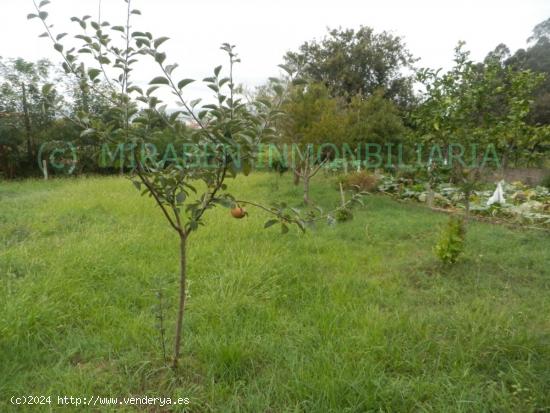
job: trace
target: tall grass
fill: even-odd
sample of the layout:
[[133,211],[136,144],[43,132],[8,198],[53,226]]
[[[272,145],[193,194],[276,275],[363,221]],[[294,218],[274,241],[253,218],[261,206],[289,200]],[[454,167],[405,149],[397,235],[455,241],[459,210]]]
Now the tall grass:
[[[164,289],[168,340],[171,344],[177,296],[177,240],[150,199],[140,197],[127,180],[115,177],[0,184],[0,411],[49,411],[11,406],[8,399],[14,394],[190,397],[189,411],[197,412],[407,412],[411,411],[456,412],[550,412],[550,238],[543,233],[524,232],[481,223],[470,223],[464,259],[453,267],[440,266],[432,251],[445,217],[418,206],[398,204],[384,197],[369,196],[364,209],[355,213],[355,220],[332,227],[320,225],[303,235],[296,231],[282,236],[275,230],[263,230],[264,213],[252,210],[249,219],[235,220],[221,207],[208,215],[207,224],[190,240],[189,261],[190,294],[184,328],[184,358],[177,374],[165,367],[157,324],[157,290]],[[299,206],[301,191],[290,184],[291,177],[256,175],[233,183],[238,197],[259,200],[284,200]],[[321,179],[313,183],[312,198],[328,208],[338,203],[338,192]],[[67,407],[61,411],[83,411],[82,407]],[[128,406],[116,411],[137,411]]]

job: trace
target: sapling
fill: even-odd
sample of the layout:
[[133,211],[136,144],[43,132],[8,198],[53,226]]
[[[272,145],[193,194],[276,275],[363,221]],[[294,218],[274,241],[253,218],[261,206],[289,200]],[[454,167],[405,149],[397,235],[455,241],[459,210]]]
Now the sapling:
[[349,221],[353,219],[353,214],[351,210],[352,209],[347,206],[347,202],[342,182],[339,182],[340,198],[341,206],[335,212],[335,217],[336,221],[341,222]]
[[[310,193],[311,181],[328,163],[339,151],[333,146],[344,139],[344,112],[341,108],[342,104],[336,99],[331,97],[329,92],[323,84],[305,84],[300,80],[297,85],[290,84],[289,89],[289,96],[283,104],[287,115],[280,124],[283,139],[293,147],[292,159],[292,166],[295,184],[302,183],[303,193],[303,202],[306,206],[312,204]],[[295,73],[288,67],[283,67],[291,79],[296,79]]]
[[[77,113],[76,120],[83,128],[83,136],[96,136],[99,141],[126,145],[125,155],[133,169],[132,180],[136,188],[153,199],[164,217],[179,239],[179,300],[174,340],[173,367],[177,367],[181,354],[183,319],[185,310],[187,286],[187,252],[191,235],[203,225],[205,213],[219,205],[233,209],[248,205],[259,207],[273,216],[264,226],[280,225],[282,232],[288,232],[290,224],[305,230],[306,222],[322,218],[324,214],[302,216],[300,212],[282,203],[267,207],[255,202],[236,199],[228,190],[227,180],[241,174],[248,175],[252,169],[260,143],[271,139],[275,132],[272,126],[275,120],[284,114],[279,107],[284,98],[284,88],[277,87],[275,101],[257,100],[247,105],[238,94],[233,75],[235,66],[240,61],[233,45],[223,44],[221,48],[228,57],[227,75],[219,65],[203,81],[214,93],[214,102],[203,104],[200,99],[190,101],[185,98],[184,89],[195,80],[175,76],[179,65],[170,61],[162,48],[168,37],[154,37],[151,32],[134,31],[131,18],[142,13],[132,7],[132,0],[126,0],[126,20],[123,25],[115,26],[99,18],[96,22],[89,16],[71,18],[84,32],[74,37],[80,45],[70,48],[60,43],[66,37],[66,33],[55,34],[44,7],[51,2],[44,0],[35,5],[37,11],[28,18],[41,20],[45,29],[44,37],[49,37],[63,58],[63,69],[77,77],[83,88],[89,88],[103,95],[111,104],[108,114],[96,119],[85,113]],[[192,151],[174,159],[160,161],[147,150],[149,144],[155,137],[160,123],[176,138],[195,147],[208,148],[208,154],[198,154]],[[158,75],[151,80],[145,90],[132,81],[131,74],[146,58],[157,67]],[[169,113],[156,92],[161,88],[170,91],[179,109]],[[356,194],[349,203],[357,202],[361,194]],[[186,127],[191,122],[195,127]]]
[[464,250],[466,230],[464,219],[462,216],[450,216],[449,221],[442,231],[438,242],[435,247],[435,253],[444,264],[455,264]]

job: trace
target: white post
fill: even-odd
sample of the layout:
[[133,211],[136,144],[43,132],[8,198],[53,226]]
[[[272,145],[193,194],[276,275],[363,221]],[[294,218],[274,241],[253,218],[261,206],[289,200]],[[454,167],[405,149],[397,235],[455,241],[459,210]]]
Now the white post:
[[44,180],[48,180],[48,173],[47,164],[46,160],[42,160],[43,172],[44,176]]

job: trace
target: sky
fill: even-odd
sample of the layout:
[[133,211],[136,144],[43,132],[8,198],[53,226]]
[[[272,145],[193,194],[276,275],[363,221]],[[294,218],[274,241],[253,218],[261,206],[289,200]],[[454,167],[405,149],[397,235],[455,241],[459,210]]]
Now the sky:
[[[447,69],[452,65],[453,50],[459,40],[465,40],[474,60],[479,60],[500,43],[505,43],[512,51],[524,47],[533,27],[550,16],[550,0],[391,0],[377,1],[341,0],[337,1],[317,0],[279,0],[275,1],[255,0],[132,0],[133,6],[143,12],[132,24],[135,31],[151,31],[155,37],[166,36],[172,40],[164,44],[170,62],[179,62],[178,77],[200,79],[211,75],[214,66],[225,63],[225,55],[219,48],[220,44],[226,42],[236,45],[242,62],[236,70],[235,80],[251,89],[279,73],[278,65],[286,51],[297,49],[304,41],[323,38],[327,27],[357,28],[361,25],[373,27],[377,31],[385,30],[402,37],[412,53],[420,59],[416,66]],[[0,57],[22,57],[33,61],[43,57],[60,61],[49,40],[37,37],[43,31],[38,20],[27,21],[26,16],[34,10],[32,0],[0,0]],[[98,15],[98,0],[51,0],[48,10],[55,32],[80,33],[78,25],[70,22],[70,16]],[[114,25],[123,25],[125,3],[121,0],[102,0],[102,18]],[[141,84],[158,75],[155,66],[151,63],[136,73],[136,81]],[[198,84],[185,88],[189,98],[202,97],[207,91]]]

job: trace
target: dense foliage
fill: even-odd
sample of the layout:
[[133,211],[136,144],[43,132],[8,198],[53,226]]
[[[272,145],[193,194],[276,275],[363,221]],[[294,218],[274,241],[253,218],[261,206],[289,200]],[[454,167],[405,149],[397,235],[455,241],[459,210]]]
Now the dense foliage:
[[348,29],[331,29],[326,37],[320,41],[315,40],[302,44],[297,52],[289,52],[284,56],[285,64],[297,71],[300,75],[314,82],[322,82],[328,87],[333,95],[349,98],[359,94],[369,96],[382,88],[385,96],[402,105],[410,104],[413,100],[412,85],[412,77],[402,73],[408,69],[412,69],[415,60],[400,37],[385,32],[377,33],[371,28],[362,26],[358,30]]
[[[290,51],[285,55],[283,68],[302,83],[296,83],[286,78],[271,79],[269,87],[258,91],[252,100],[275,103],[278,91],[289,97],[284,106],[290,120],[282,123],[272,136],[280,136],[278,142],[318,143],[322,141],[348,144],[353,148],[362,143],[396,144],[406,142],[410,148],[418,143],[434,142],[445,144],[452,140],[459,143],[494,144],[507,166],[544,165],[549,148],[550,100],[550,24],[546,21],[535,27],[528,48],[513,53],[503,44],[488,54],[483,62],[472,62],[463,48],[458,52],[456,67],[446,74],[430,69],[414,69],[415,60],[401,37],[363,27],[357,30],[331,29],[323,40],[306,42],[296,51]],[[119,160],[105,164],[100,149],[105,142],[121,142],[115,131],[124,125],[126,113],[135,125],[145,120],[158,151],[162,155],[173,144],[181,143],[181,131],[198,125],[195,120],[183,120],[180,109],[155,102],[154,90],[136,84],[120,85],[119,74],[104,71],[108,61],[123,68],[126,60],[120,47],[115,51],[106,36],[110,32],[124,35],[125,26],[107,26],[86,17],[73,19],[74,24],[88,28],[92,34],[78,35],[74,50],[60,44],[67,39],[65,33],[55,34],[56,49],[72,57],[77,50],[102,61],[98,66],[82,68],[73,62],[64,62],[65,69],[83,69],[82,76],[76,79],[59,72],[47,61],[29,62],[19,59],[0,59],[0,177],[9,178],[40,174],[41,159],[47,159],[55,148],[68,143],[78,151],[78,163],[68,168],[57,167],[49,173],[116,173],[125,171]],[[133,61],[142,57],[143,48],[157,40],[160,48],[165,38],[154,39],[148,32],[133,32],[133,41],[139,42],[128,59],[130,72]],[[138,102],[129,111],[120,91],[123,85]],[[427,88],[415,95],[412,90],[415,75]],[[106,127],[114,131],[109,138],[93,132]],[[185,112],[199,115],[200,109],[190,107]],[[170,73],[176,67],[163,62],[164,68]],[[159,49],[155,59],[166,59]],[[162,83],[151,87],[167,86]],[[149,103],[156,104],[147,110]]]

